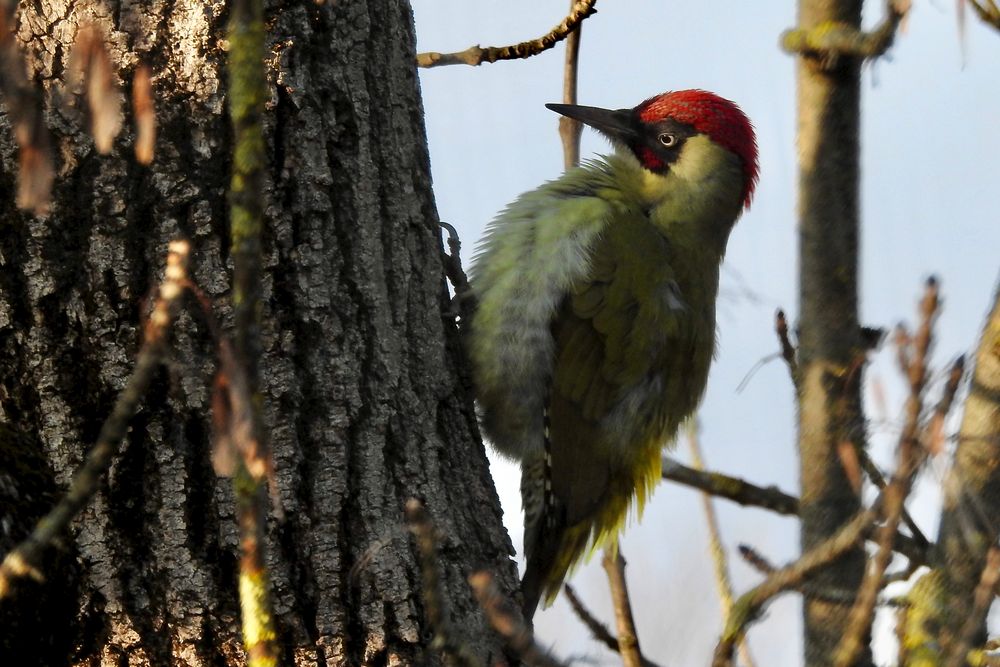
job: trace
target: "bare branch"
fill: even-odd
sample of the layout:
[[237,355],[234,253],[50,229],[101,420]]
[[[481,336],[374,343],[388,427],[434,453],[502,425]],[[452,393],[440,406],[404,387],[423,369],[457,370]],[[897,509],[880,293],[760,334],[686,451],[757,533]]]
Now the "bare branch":
[[567,38],[583,20],[596,12],[594,6],[597,0],[577,0],[573,5],[571,11],[561,23],[544,35],[539,38],[504,47],[489,47],[483,48],[478,45],[470,47],[464,51],[452,53],[427,52],[416,55],[417,66],[425,68],[447,65],[463,64],[477,66],[485,62],[492,63],[497,61],[529,58],[551,48],[557,43]]
[[490,573],[482,571],[469,576],[469,581],[477,600],[484,611],[492,627],[504,640],[507,646],[526,664],[538,667],[563,667],[563,663],[555,659],[536,643],[532,634],[516,607],[500,593]]
[[625,667],[642,667],[643,660],[635,627],[625,575],[626,562],[617,545],[605,549],[602,564],[608,577],[616,620],[619,650]]
[[840,528],[834,535],[820,543],[793,563],[775,572],[759,585],[743,595],[737,600],[715,651],[713,659],[713,667],[732,667],[733,652],[737,642],[745,633],[747,626],[756,619],[764,606],[774,597],[783,592],[800,586],[811,573],[835,561],[857,545],[877,515],[874,510],[864,510]]
[[712,495],[727,499],[745,506],[752,506],[770,510],[783,515],[797,515],[799,510],[799,502],[797,498],[781,491],[775,487],[761,487],[741,479],[714,472],[699,471],[686,466],[665,454],[661,460],[663,478],[701,490]]
[[[580,42],[582,34],[582,23],[567,37],[563,82],[563,103],[575,105],[577,101],[578,63]],[[559,132],[562,144],[564,157],[564,169],[569,169],[578,165],[580,160],[580,142],[582,134],[582,124],[577,120],[561,115],[559,119]],[[576,0],[571,0],[571,13],[576,4]]]
[[977,15],[982,21],[1000,31],[1000,8],[995,0],[964,0],[970,4]]
[[923,397],[927,376],[927,360],[932,338],[933,324],[938,313],[939,301],[937,280],[932,278],[927,281],[924,298],[921,303],[921,323],[913,344],[913,353],[907,373],[910,391],[906,404],[906,417],[899,443],[899,462],[893,478],[883,491],[885,520],[877,532],[878,548],[866,572],[859,589],[856,602],[850,614],[846,631],[837,650],[834,663],[838,667],[848,667],[853,664],[870,630],[878,593],[881,589],[884,574],[892,558],[894,540],[915,472],[919,467],[925,451],[920,449],[918,442],[919,421],[923,408]]
[[617,653],[619,650],[619,644],[618,640],[604,624],[591,614],[577,595],[575,590],[570,584],[565,584],[563,589],[569,603],[573,610],[584,624],[591,632],[594,638],[611,650]]
[[160,286],[157,300],[144,331],[145,341],[138,354],[136,366],[116,402],[111,414],[104,423],[95,445],[91,448],[83,465],[74,476],[66,496],[36,526],[30,535],[6,555],[0,567],[0,600],[7,595],[14,579],[27,575],[42,581],[43,575],[37,568],[45,549],[70,523],[92,498],[128,430],[128,424],[136,412],[164,353],[166,336],[186,282],[189,245],[186,241],[175,241],[170,244],[164,280]]
[[[603,623],[593,616],[580,599],[571,585],[565,584],[563,590],[573,610],[584,624],[591,632],[594,639],[602,644],[612,651],[619,653],[619,641]],[[659,667],[656,663],[641,655],[643,667]]]
[[965,366],[965,359],[963,355],[955,359],[949,371],[949,375],[941,397],[935,407],[934,412],[924,430],[923,441],[926,448],[931,455],[937,455],[943,451],[945,442],[944,431],[944,423],[951,409],[958,387],[964,374]]
[[781,348],[781,355],[788,367],[794,385],[798,387],[798,367],[795,348],[790,339],[788,325],[785,313],[782,309],[777,309],[775,317],[775,331],[778,337]]

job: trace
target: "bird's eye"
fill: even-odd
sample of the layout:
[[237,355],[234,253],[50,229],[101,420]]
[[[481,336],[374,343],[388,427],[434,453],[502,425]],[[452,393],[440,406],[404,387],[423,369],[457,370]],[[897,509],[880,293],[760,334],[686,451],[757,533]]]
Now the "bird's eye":
[[670,148],[676,145],[677,141],[677,137],[672,133],[668,132],[665,132],[658,135],[658,140],[662,146]]

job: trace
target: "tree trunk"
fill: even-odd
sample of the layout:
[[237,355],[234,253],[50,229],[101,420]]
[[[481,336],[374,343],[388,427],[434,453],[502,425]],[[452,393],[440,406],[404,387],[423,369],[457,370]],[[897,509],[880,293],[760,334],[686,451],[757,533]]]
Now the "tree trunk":
[[[848,480],[841,456],[845,447],[859,452],[866,442],[860,395],[863,359],[858,314],[858,256],[859,222],[858,207],[860,98],[860,59],[842,56],[835,65],[809,56],[798,58],[799,157],[800,316],[799,327],[799,441],[801,488],[801,546],[804,552],[830,536],[860,510],[860,497]],[[826,600],[807,598],[804,602],[805,654],[808,667],[831,665],[836,648],[845,631],[849,607]],[[799,29],[808,30],[827,22],[842,22],[859,28],[862,0],[799,0]],[[818,573],[814,582],[820,587],[854,593],[861,581],[865,562],[863,548],[859,546],[838,562]],[[857,664],[871,664],[866,642],[865,654]]]
[[[422,498],[439,530],[445,604],[472,651],[490,664],[502,656],[465,582],[473,569],[491,569],[508,592],[516,587],[516,573],[461,365],[457,330],[443,312],[447,302],[416,72],[411,11],[405,0],[269,4],[271,104],[266,126],[270,155],[267,207],[261,388],[284,520],[271,522],[266,546],[284,655],[282,665],[437,664],[442,658],[431,650],[416,552],[402,519],[406,499]],[[46,88],[46,120],[53,133],[58,174],[51,213],[43,219],[13,209],[14,173],[4,167],[0,217],[0,420],[34,436],[58,488],[66,487],[126,379],[140,341],[145,295],[161,274],[167,241],[180,236],[193,241],[193,278],[207,294],[225,328],[231,320],[227,205],[231,134],[224,108],[226,6],[221,1],[161,0],[148,3],[46,0],[23,4],[16,27],[33,78]],[[173,336],[171,359],[154,384],[101,491],[74,525],[68,565],[48,572],[49,585],[73,597],[69,613],[54,606],[48,623],[58,622],[64,665],[243,665],[236,590],[237,544],[231,483],[211,472],[209,407],[213,346],[194,299],[189,299]],[[76,28],[90,20],[106,31],[122,87],[128,92],[136,63],[145,61],[153,71],[159,137],[152,166],[139,166],[131,155],[132,130],[119,137],[110,156],[97,156],[80,110],[58,100]],[[10,123],[1,119],[0,144],[4,166],[16,163]],[[35,584],[24,584],[14,604],[31,606]],[[7,624],[0,628],[0,650],[17,641]]]

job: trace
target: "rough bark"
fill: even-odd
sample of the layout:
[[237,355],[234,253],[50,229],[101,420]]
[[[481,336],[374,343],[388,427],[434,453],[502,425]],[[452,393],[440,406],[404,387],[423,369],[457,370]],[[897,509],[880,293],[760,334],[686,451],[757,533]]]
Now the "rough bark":
[[[491,664],[500,653],[465,582],[475,568],[489,568],[508,591],[516,587],[516,573],[460,363],[457,331],[442,314],[447,302],[414,59],[412,19],[405,0],[269,3],[271,112],[266,121],[269,150],[261,387],[285,521],[270,524],[267,551],[287,665],[437,664],[424,614],[416,551],[402,522],[405,499],[420,496],[443,536],[439,546],[448,611],[476,654]],[[15,146],[6,118],[0,120],[0,202],[0,419],[34,436],[58,486],[65,486],[127,377],[139,340],[144,294],[155,282],[168,240],[183,235],[193,242],[193,277],[212,299],[217,316],[228,326],[230,265],[226,200],[231,132],[224,111],[224,4],[218,0],[154,0],[150,2],[45,0],[21,5],[17,30],[35,80],[45,87],[46,119],[53,132],[58,174],[51,214],[43,219],[13,209]],[[193,306],[179,320],[171,354],[102,490],[72,529],[73,566],[48,572],[71,599],[71,622],[53,613],[72,664],[241,665],[235,581],[237,542],[231,484],[211,472],[208,409],[213,352],[207,329]],[[82,113],[68,103],[61,81],[77,26],[90,19],[106,30],[126,97],[136,63],[148,62],[153,72],[159,131],[153,165],[142,167],[131,156],[131,129],[118,138],[111,156],[96,155]]]
[[[805,552],[831,535],[860,510],[860,499],[850,483],[838,453],[840,447],[863,447],[865,438],[860,396],[863,357],[858,316],[858,251],[859,229],[858,204],[860,96],[860,59],[844,56],[834,63],[812,57],[799,57],[798,62],[799,155],[800,323],[799,445],[801,488],[801,547]],[[805,660],[809,667],[831,664],[838,643],[845,631],[848,607],[817,599],[804,600]],[[860,27],[861,0],[799,0],[799,28],[805,30],[834,21]],[[864,572],[864,551],[860,546],[815,577],[818,587],[856,591]],[[870,655],[865,655],[857,664],[870,664]]]

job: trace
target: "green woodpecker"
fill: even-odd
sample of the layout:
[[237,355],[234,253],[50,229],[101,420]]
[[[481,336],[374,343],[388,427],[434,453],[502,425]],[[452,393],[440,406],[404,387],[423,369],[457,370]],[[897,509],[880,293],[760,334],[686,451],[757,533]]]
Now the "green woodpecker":
[[471,285],[479,305],[471,321],[470,356],[484,430],[497,451],[521,462],[527,567],[522,584],[525,616],[531,618],[541,597],[550,604],[570,569],[590,550],[616,540],[634,498],[640,509],[660,477],[660,450],[673,439],[680,424],[693,413],[703,394],[715,345],[719,269],[733,224],[751,200],[758,174],[757,148],[751,122],[734,103],[702,90],[682,90],[656,96],[631,109],[613,110],[551,103],[548,108],[597,129],[614,143],[615,154],[587,163],[519,197],[490,224],[473,262]]

